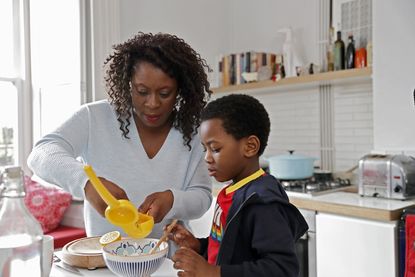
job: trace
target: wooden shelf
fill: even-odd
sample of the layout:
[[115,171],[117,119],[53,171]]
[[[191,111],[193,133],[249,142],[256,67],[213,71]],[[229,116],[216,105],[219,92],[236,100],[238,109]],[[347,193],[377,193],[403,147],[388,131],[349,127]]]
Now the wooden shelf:
[[212,89],[213,93],[241,92],[249,90],[271,89],[289,86],[297,86],[321,84],[335,84],[352,81],[356,79],[366,79],[370,80],[372,75],[372,67],[367,67],[365,68],[361,68],[337,71],[316,74],[297,77],[290,77],[282,79],[278,81],[266,80],[267,81],[254,82],[245,84],[222,87]]

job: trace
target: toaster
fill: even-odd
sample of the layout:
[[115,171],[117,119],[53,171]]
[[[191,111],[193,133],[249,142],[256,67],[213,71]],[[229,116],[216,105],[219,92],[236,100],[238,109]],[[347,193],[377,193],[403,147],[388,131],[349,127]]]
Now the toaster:
[[379,197],[402,200],[415,197],[415,158],[410,156],[402,155],[375,155],[371,154],[363,157],[359,160],[358,179],[358,191],[361,196],[366,196]]

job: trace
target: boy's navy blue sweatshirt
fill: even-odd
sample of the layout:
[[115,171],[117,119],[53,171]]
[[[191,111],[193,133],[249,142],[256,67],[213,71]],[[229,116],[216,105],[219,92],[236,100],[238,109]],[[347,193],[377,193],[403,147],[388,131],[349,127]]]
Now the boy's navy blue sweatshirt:
[[[221,266],[221,277],[250,276],[297,277],[299,273],[299,265],[295,250],[295,242],[309,229],[306,221],[296,207],[289,203],[288,197],[278,180],[271,175],[263,175],[235,191],[227,219],[227,224],[223,236],[217,258],[216,264]],[[200,239],[202,252],[206,257],[208,239]]]

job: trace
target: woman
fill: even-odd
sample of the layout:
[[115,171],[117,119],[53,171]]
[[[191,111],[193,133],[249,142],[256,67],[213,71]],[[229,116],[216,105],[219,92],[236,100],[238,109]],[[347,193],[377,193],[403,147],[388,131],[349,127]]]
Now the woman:
[[65,122],[53,132],[45,136],[36,143],[28,159],[28,164],[35,174],[46,181],[57,184],[76,196],[85,198],[84,216],[87,236],[97,236],[113,230],[121,230],[112,225],[104,218],[105,204],[89,181],[83,170],[84,163],[91,165],[107,189],[118,199],[128,199],[139,206],[139,211],[152,215],[157,223],[149,237],[158,237],[162,234],[163,226],[175,218],[185,221],[200,217],[211,205],[211,181],[203,157],[203,150],[197,132],[200,122],[200,114],[211,93],[205,69],[210,70],[204,59],[179,37],[167,34],[150,34],[140,33],[131,39],[114,47],[114,51],[105,62],[107,69],[105,78],[109,99],[87,104],[83,106]]

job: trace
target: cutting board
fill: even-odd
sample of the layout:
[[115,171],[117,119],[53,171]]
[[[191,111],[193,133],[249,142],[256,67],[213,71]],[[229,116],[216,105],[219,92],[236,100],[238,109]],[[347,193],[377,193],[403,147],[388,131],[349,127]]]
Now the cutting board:
[[106,265],[102,255],[102,247],[99,241],[99,237],[87,237],[72,241],[66,244],[62,249],[62,260],[68,264],[78,267],[82,268],[93,269],[102,267],[106,267]]

